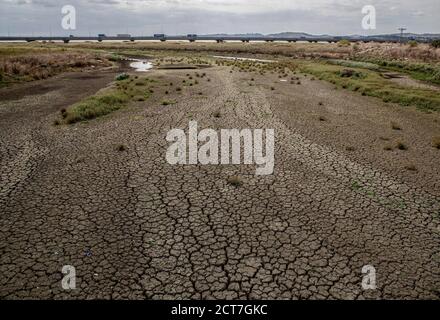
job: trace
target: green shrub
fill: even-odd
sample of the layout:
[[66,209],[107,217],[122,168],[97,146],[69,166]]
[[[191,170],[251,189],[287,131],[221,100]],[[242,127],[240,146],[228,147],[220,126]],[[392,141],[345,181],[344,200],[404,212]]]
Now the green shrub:
[[120,81],[125,80],[129,78],[129,75],[125,73],[121,73],[123,74],[118,74],[120,75],[116,76],[116,81]]
[[365,76],[360,72],[356,71],[352,69],[344,69],[339,72],[340,77],[355,78],[362,78]]
[[121,61],[122,59],[122,57],[118,55],[114,54],[108,58],[108,60],[114,62]]
[[123,104],[129,101],[129,96],[124,93],[115,91],[112,91],[107,93],[90,97],[82,101],[75,104],[67,109],[65,113],[65,122],[69,124],[75,123],[81,121],[93,119],[110,113],[121,108]]
[[436,39],[438,40],[434,40],[431,42],[431,46],[435,48],[440,48],[440,39]]
[[351,42],[350,41],[346,39],[343,39],[339,41],[338,44],[339,47],[347,47],[351,45]]

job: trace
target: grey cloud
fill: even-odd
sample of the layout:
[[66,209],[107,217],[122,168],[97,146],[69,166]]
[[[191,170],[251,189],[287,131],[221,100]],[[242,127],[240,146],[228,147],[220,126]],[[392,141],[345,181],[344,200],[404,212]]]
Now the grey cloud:
[[423,0],[415,2],[408,0],[373,0],[367,1],[377,7],[378,29],[368,33],[361,29],[362,9],[365,1],[335,0],[331,1],[317,0],[305,0],[289,1],[285,0],[259,1],[241,0],[236,1],[220,0],[137,0],[132,1],[110,0],[70,0],[61,2],[54,0],[0,0],[0,9],[2,16],[0,27],[2,33],[25,34],[45,34],[49,33],[65,35],[67,31],[61,30],[61,7],[65,4],[73,4],[77,10],[77,30],[70,33],[83,35],[101,33],[111,34],[125,32],[138,35],[157,33],[179,34],[192,33],[233,33],[254,32],[269,33],[287,31],[301,31],[318,34],[328,33],[333,34],[365,34],[395,32],[397,27],[404,24],[411,32],[440,32],[440,20],[437,16],[440,11],[440,2],[436,0]]

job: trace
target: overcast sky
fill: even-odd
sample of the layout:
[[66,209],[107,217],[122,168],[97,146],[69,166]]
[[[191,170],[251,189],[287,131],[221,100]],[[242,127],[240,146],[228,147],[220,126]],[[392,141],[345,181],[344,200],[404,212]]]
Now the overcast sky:
[[[409,32],[420,33],[440,33],[440,0],[65,0],[0,0],[0,35],[65,35],[72,34],[76,35],[129,33],[133,35],[150,35],[156,33],[174,34],[243,33],[272,33],[288,31],[308,32],[314,34],[330,34],[334,35],[395,33],[400,26],[407,27]],[[68,3],[76,8],[77,18],[77,29],[65,31],[61,26],[62,13],[61,8]],[[377,12],[377,30],[362,30],[362,9],[363,5],[374,5]]]

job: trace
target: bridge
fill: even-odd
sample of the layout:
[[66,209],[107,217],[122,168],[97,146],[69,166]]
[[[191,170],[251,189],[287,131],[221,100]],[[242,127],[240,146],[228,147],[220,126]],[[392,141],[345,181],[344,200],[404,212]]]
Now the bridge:
[[[157,36],[105,36],[70,36],[66,37],[60,36],[55,37],[49,36],[25,37],[27,36],[0,36],[0,42],[22,41],[26,42],[43,41],[58,41],[68,43],[71,41],[96,41],[100,42],[105,41],[163,41],[187,41],[191,42],[200,41],[213,41],[218,43],[229,42],[241,42],[245,43],[258,41],[259,42],[306,42],[315,43],[320,42],[335,43],[343,39],[352,42],[399,42],[401,38],[397,37],[388,39],[377,37],[355,37],[351,38],[337,37],[287,37],[283,38],[273,37],[256,37],[218,36],[199,36],[195,35],[181,36],[169,36],[165,35]],[[401,42],[406,42],[413,39],[405,38]],[[418,42],[429,42],[429,40],[423,41],[418,40]]]

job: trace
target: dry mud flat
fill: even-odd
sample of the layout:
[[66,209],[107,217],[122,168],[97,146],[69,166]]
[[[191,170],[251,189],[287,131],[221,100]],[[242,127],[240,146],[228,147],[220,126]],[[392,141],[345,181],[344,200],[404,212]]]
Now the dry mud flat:
[[[89,94],[113,79],[114,74],[98,74],[96,79],[76,79],[74,74],[0,92],[0,180],[0,297],[5,298],[114,298],[157,299],[174,298],[327,299],[402,298],[439,299],[440,277],[440,196],[438,151],[430,146],[431,136],[440,135],[438,114],[424,114],[412,109],[387,104],[302,77],[300,85],[281,82],[275,77],[255,77],[255,84],[249,86],[251,75],[229,72],[229,68],[217,67],[204,70],[210,80],[168,95],[176,104],[161,105],[165,87],[158,84],[152,97],[97,120],[68,126],[52,126],[59,109]],[[272,128],[276,131],[275,173],[268,176],[255,176],[255,167],[247,165],[228,166],[214,165],[172,166],[164,160],[168,144],[164,138],[171,128],[187,128],[189,120],[196,120],[200,128]],[[161,83],[180,82],[189,70],[154,70],[148,75]],[[65,265],[76,266],[77,290],[67,291],[61,289],[61,268]],[[377,274],[377,290],[364,291],[361,286],[363,265],[375,266]],[[384,151],[384,144],[403,138],[409,150]],[[244,184],[237,187],[226,183],[229,176],[240,176]],[[398,132],[390,128],[390,121],[397,121],[403,127]],[[32,86],[43,86],[48,91],[32,94]],[[416,165],[417,171],[404,170],[408,162]],[[125,151],[117,151],[119,144],[127,146]]]

